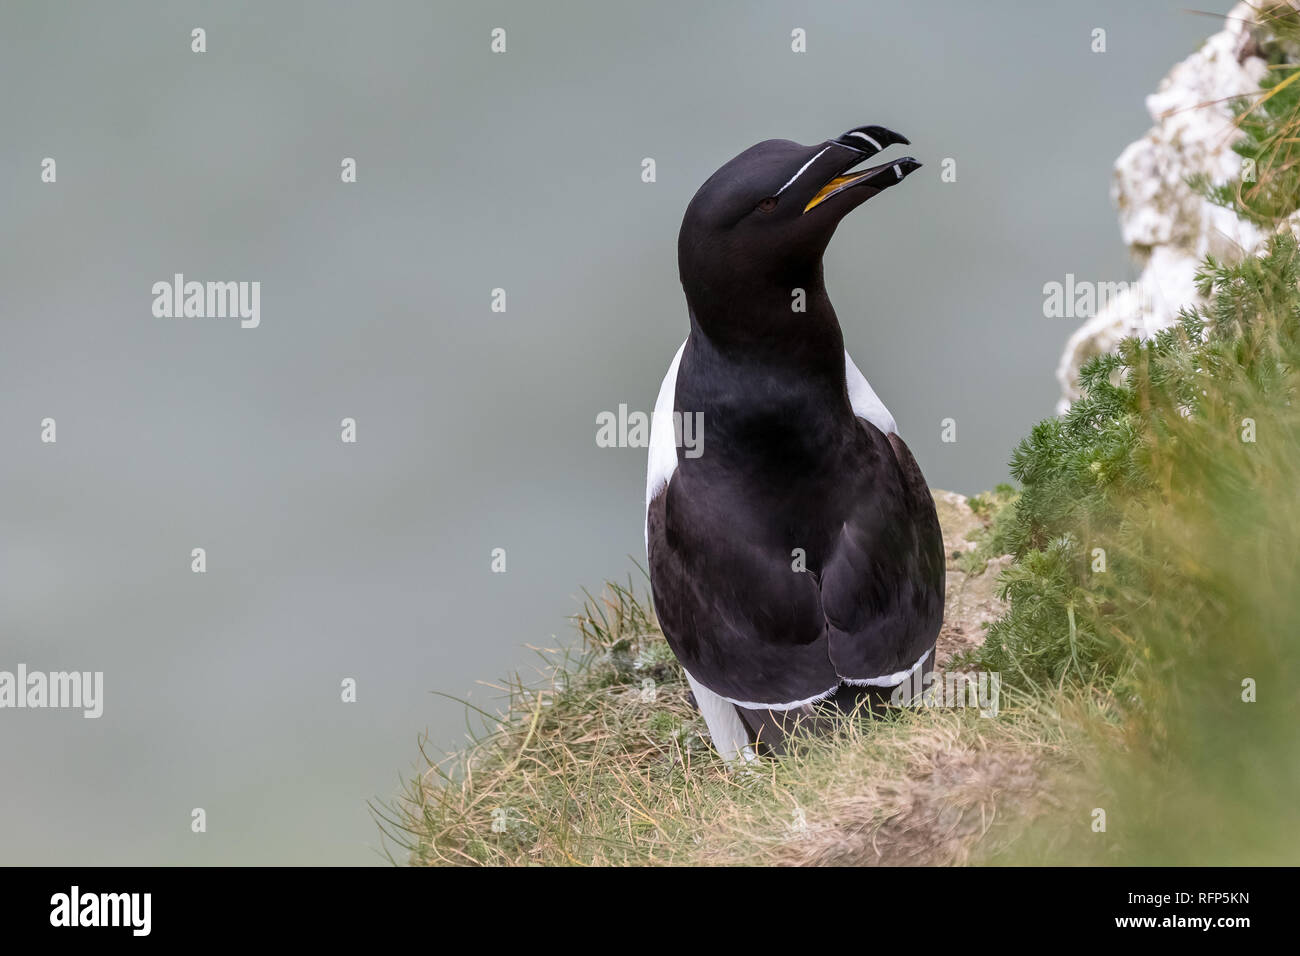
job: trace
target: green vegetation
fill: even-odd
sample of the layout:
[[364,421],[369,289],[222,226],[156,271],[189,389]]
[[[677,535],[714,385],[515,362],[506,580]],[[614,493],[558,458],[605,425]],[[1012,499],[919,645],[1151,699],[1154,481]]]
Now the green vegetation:
[[1237,107],[1241,156],[1254,160],[1254,176],[1207,193],[1273,233],[1260,250],[1233,264],[1207,259],[1197,279],[1208,306],[1183,311],[1180,324],[1146,342],[1124,341],[1115,354],[1096,357],[1081,371],[1082,396],[1063,418],[1042,421],[1016,450],[1010,468],[1024,487],[1003,539],[1015,558],[1001,581],[1011,609],[991,629],[978,659],[1012,686],[1042,698],[1071,685],[1115,700],[1108,724],[1086,728],[1078,753],[1087,770],[1074,779],[1072,818],[1101,807],[1108,815],[1105,835],[1067,826],[1039,833],[1035,859],[1156,864],[1297,863],[1300,855],[1300,655],[1295,637],[1300,626],[1300,404],[1300,248],[1287,222],[1300,203],[1300,87],[1295,52],[1300,49],[1300,17],[1288,9],[1266,14],[1276,37],[1263,48],[1272,66],[1260,94]]
[[1233,104],[1238,126],[1244,135],[1232,148],[1253,166],[1252,172],[1236,182],[1215,186],[1202,179],[1193,183],[1210,198],[1258,226],[1271,228],[1300,209],[1300,178],[1293,169],[1300,160],[1300,143],[1295,136],[1295,119],[1300,108],[1300,17],[1288,3],[1267,1],[1257,11],[1257,20],[1268,27],[1268,36],[1262,43],[1260,52],[1269,66],[1258,97],[1244,97]]
[[1089,774],[1075,781],[1075,792],[1108,814],[1106,835],[1077,829],[1048,842],[1064,860],[1139,863],[1293,863],[1300,859],[1300,739],[1300,661],[1295,636],[1300,619],[1300,495],[1300,409],[1296,405],[1300,351],[1300,250],[1289,232],[1271,238],[1263,255],[1232,265],[1207,262],[1202,281],[1211,306],[1184,314],[1182,324],[1143,344],[1130,340],[1083,371],[1083,396],[1063,419],[1040,423],[1017,450],[1011,468],[1024,487],[1006,536],[1016,559],[1003,576],[1010,609],[991,629],[978,659],[1012,686],[1044,698],[1067,684],[1112,697],[1114,727],[1091,728]]

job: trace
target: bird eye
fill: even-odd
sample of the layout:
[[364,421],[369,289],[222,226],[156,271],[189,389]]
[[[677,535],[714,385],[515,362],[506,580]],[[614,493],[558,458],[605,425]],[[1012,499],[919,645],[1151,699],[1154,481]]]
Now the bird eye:
[[765,213],[771,213],[777,206],[779,200],[775,196],[762,199],[756,206],[757,211]]

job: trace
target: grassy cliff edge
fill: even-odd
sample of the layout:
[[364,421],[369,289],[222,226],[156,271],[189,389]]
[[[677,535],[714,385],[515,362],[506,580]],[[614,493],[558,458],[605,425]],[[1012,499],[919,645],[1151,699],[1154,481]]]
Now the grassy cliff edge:
[[[845,719],[838,735],[805,743],[781,761],[763,760],[741,771],[726,767],[710,747],[681,670],[643,600],[629,586],[610,584],[574,618],[581,640],[574,648],[545,650],[541,680],[527,683],[516,678],[501,686],[506,708],[499,716],[476,711],[482,727],[465,748],[433,760],[392,805],[375,809],[389,838],[419,864],[836,863],[954,863],[1000,851],[1012,838],[1011,820],[1033,813],[1050,767],[1064,758],[1050,715],[1028,711],[1008,720],[1004,698],[997,718],[970,707],[916,707],[874,718]],[[970,500],[950,492],[935,492],[949,557],[947,611],[938,654],[939,668],[966,669],[988,623],[1004,609],[996,594],[996,578],[1007,559],[981,555],[1012,496],[1003,490]]]

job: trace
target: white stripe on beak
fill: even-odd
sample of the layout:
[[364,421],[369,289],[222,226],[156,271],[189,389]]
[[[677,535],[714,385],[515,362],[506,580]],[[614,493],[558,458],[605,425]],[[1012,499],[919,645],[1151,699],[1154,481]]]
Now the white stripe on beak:
[[808,161],[777,191],[776,195],[778,196],[793,183],[825,152],[831,147],[828,145]]
[[858,131],[854,131],[847,135],[860,137],[868,142],[878,151],[882,150],[883,147],[873,138],[864,132]]

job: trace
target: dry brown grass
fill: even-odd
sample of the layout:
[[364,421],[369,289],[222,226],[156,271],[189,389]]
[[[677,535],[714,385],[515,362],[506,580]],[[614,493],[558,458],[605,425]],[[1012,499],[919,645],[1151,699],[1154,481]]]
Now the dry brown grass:
[[1046,712],[1002,713],[998,718],[983,718],[973,711],[923,708],[874,722],[848,721],[836,737],[810,742],[805,749],[770,767],[761,798],[724,807],[705,842],[703,856],[721,862],[787,865],[957,865],[998,855],[1015,840],[1026,822],[1054,805],[1050,787],[1053,770],[1070,765],[1069,749],[1054,717]]

